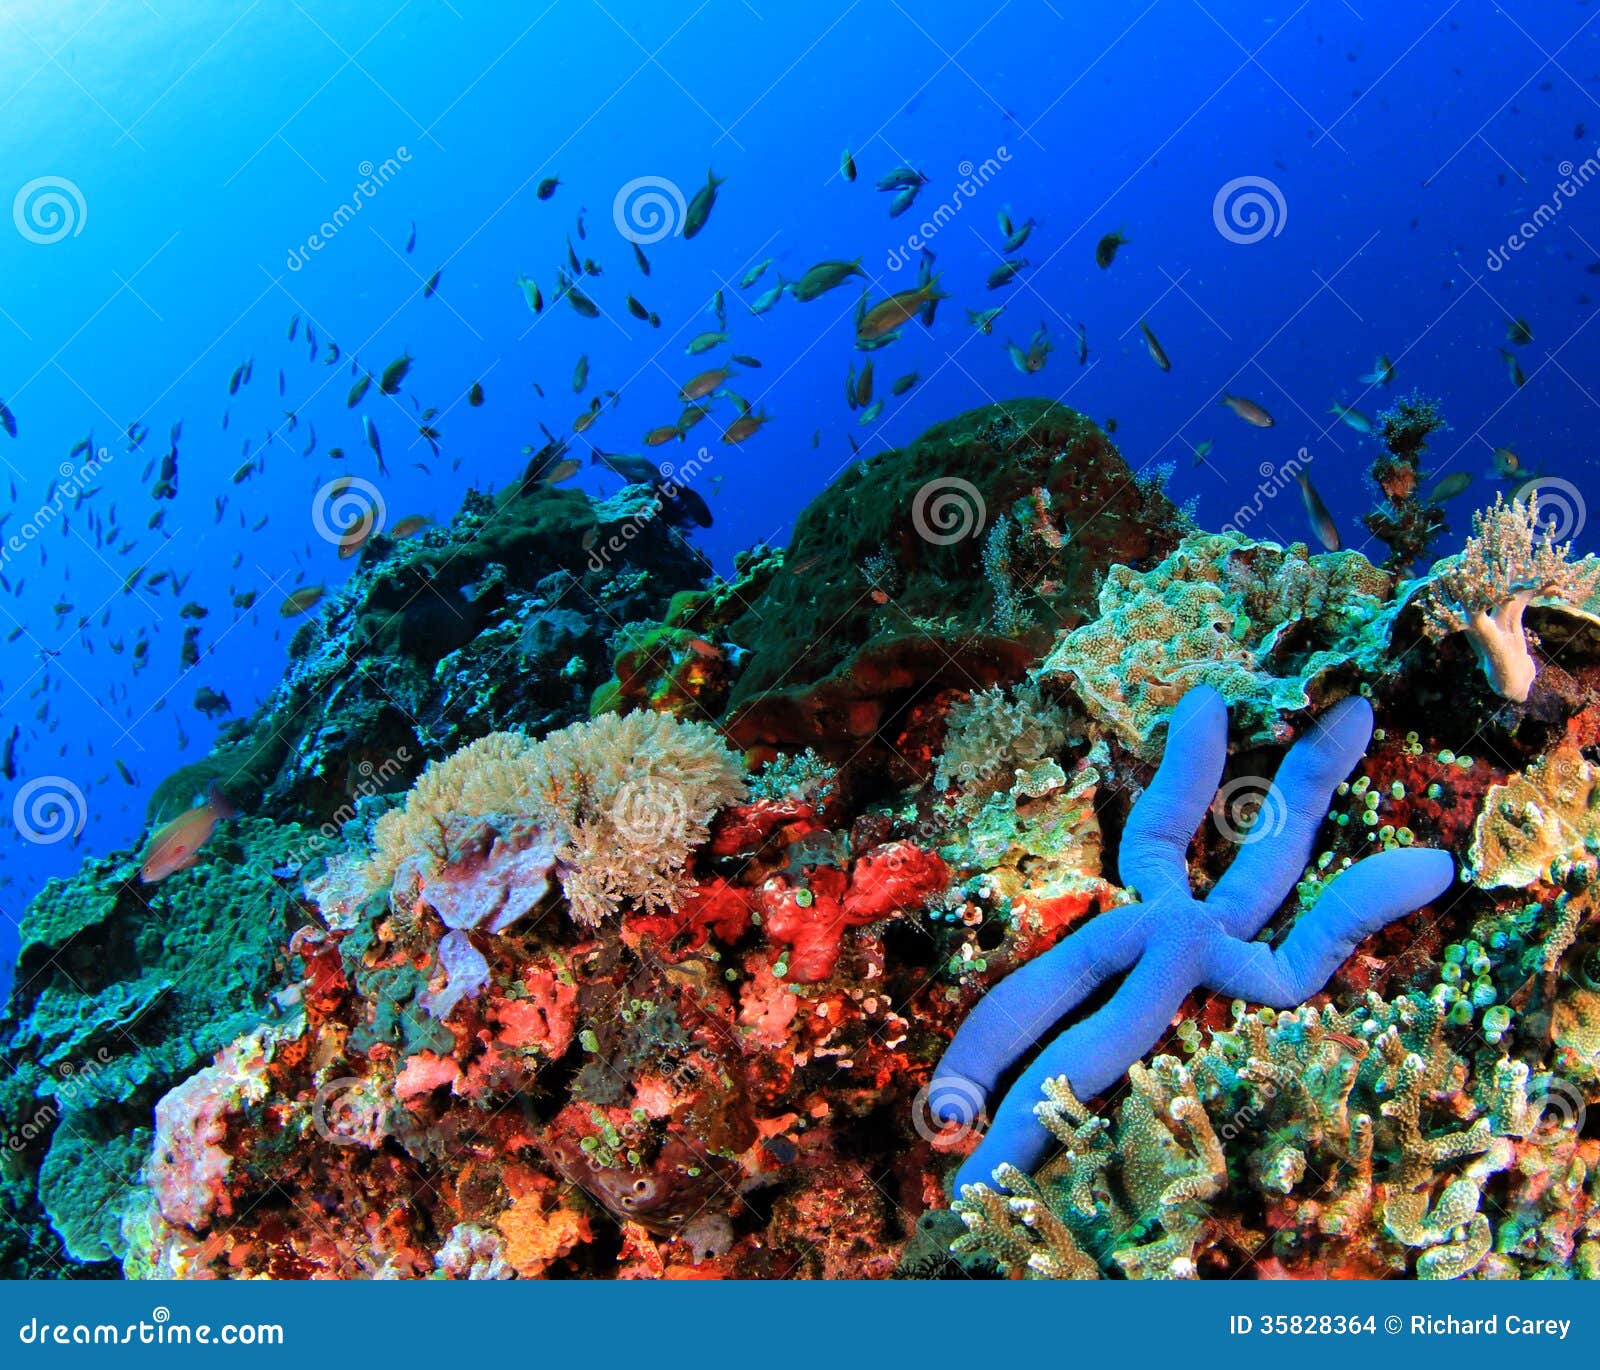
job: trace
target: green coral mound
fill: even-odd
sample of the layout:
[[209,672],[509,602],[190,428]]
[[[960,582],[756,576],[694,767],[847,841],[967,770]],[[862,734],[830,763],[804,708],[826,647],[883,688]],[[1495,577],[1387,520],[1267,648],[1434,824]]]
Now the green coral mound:
[[1181,531],[1182,515],[1152,484],[1137,480],[1117,449],[1091,420],[1049,400],[1019,400],[976,409],[930,429],[910,445],[853,463],[801,513],[781,573],[728,633],[753,653],[733,691],[726,725],[737,742],[856,749],[913,696],[947,687],[967,689],[1019,679],[1060,628],[1076,626],[1092,613],[1097,580],[1116,562],[1142,564],[1171,550]]
[[1068,685],[1095,718],[1134,750],[1153,759],[1161,750],[1162,721],[1186,692],[1201,683],[1217,689],[1230,704],[1235,727],[1253,742],[1281,741],[1287,733],[1284,717],[1346,692],[1381,673],[1394,619],[1401,606],[1395,578],[1352,551],[1311,556],[1304,544],[1280,545],[1225,533],[1190,535],[1158,566],[1143,572],[1124,565],[1112,566],[1099,597],[1099,617],[1065,636],[1035,672],[1039,681]]
[[119,1258],[118,1206],[138,1177],[134,1144],[157,1099],[267,1014],[290,926],[291,900],[271,874],[305,840],[301,828],[241,817],[219,826],[200,863],[152,886],[139,883],[137,860],[128,854],[88,861],[74,878],[49,882],[24,917],[15,986],[0,1028],[0,1046],[13,1073],[0,1100],[0,1128],[22,1142],[8,1157],[7,1190],[17,1190],[18,1211],[32,1210],[35,1185],[38,1209],[54,1231],[56,1240],[0,1251],[0,1264],[12,1274],[26,1274],[54,1248],[70,1260],[93,1263]]

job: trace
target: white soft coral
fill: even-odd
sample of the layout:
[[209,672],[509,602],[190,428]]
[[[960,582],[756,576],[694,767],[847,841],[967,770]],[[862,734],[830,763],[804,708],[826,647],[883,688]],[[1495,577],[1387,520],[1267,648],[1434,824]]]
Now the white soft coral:
[[1523,623],[1525,609],[1535,603],[1584,612],[1580,606],[1600,588],[1600,562],[1590,555],[1577,562],[1569,561],[1570,543],[1556,545],[1553,523],[1539,521],[1537,493],[1531,493],[1526,503],[1497,496],[1495,505],[1474,515],[1474,530],[1461,555],[1436,574],[1425,603],[1427,633],[1437,639],[1458,631],[1467,633],[1492,688],[1508,700],[1526,701],[1537,672]]

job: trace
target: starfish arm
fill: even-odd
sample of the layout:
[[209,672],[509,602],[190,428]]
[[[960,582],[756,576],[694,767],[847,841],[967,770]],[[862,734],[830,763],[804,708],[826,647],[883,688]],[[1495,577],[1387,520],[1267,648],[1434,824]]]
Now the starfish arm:
[[1187,849],[1212,800],[1225,763],[1228,723],[1226,706],[1220,694],[1209,687],[1197,687],[1186,693],[1171,715],[1164,753],[1155,777],[1135,805],[1125,827],[1118,862],[1122,883],[1136,888],[1146,903],[1169,894],[1189,894]]
[[1327,712],[1293,745],[1278,770],[1256,823],[1231,865],[1206,900],[1206,907],[1230,935],[1252,938],[1293,889],[1310,856],[1317,831],[1325,819],[1333,791],[1358,762],[1370,738],[1373,721],[1372,706],[1362,697],[1349,697]]
[[1053,1138],[1034,1112],[1046,1079],[1065,1075],[1078,1097],[1086,1099],[1115,1083],[1162,1035],[1193,986],[1192,948],[1176,942],[1154,944],[1105,1005],[1052,1041],[1027,1068],[1004,1097],[981,1144],[961,1166],[956,1179],[956,1193],[963,1184],[991,1183],[995,1167],[1008,1162],[1029,1173],[1048,1153]]
[[961,1026],[937,1066],[930,1087],[930,1105],[936,1118],[969,1126],[982,1110],[1000,1077],[1066,1015],[1110,976],[1124,971],[1138,959],[1157,927],[1145,906],[1133,904],[1105,912],[1047,952],[1022,966],[985,993]]
[[1217,992],[1281,1008],[1295,1007],[1318,992],[1363,938],[1434,899],[1450,887],[1455,877],[1454,861],[1447,852],[1419,849],[1386,851],[1358,863],[1332,880],[1313,907],[1296,922],[1281,947],[1274,949],[1259,943],[1248,943],[1219,934],[1208,940],[1203,954],[1204,984]]

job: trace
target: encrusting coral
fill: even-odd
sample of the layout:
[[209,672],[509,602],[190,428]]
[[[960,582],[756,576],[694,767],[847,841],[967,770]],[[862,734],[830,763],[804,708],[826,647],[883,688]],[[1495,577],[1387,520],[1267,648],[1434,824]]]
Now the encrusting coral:
[[[786,554],[751,552],[731,583],[662,578],[662,556],[585,572],[588,531],[621,515],[541,486],[498,511],[478,496],[451,529],[367,546],[358,578],[299,633],[281,710],[326,697],[325,717],[273,743],[269,712],[167,788],[176,796],[241,768],[240,805],[186,870],[148,886],[132,853],[93,862],[34,903],[5,1029],[0,1116],[17,1139],[1,1176],[0,1265],[7,1273],[262,1278],[1248,1277],[1590,1278],[1600,1274],[1600,1148],[1581,1121],[1600,1101],[1599,636],[1577,599],[1528,606],[1548,659],[1526,708],[1460,684],[1476,670],[1463,642],[1415,651],[1453,565],[1405,583],[1360,557],[1191,533],[1165,501],[1126,487],[1127,470],[1088,420],[1040,402],[978,412],[840,478]],[[1040,1009],[1027,990],[1130,926],[1155,904],[1172,912],[1119,992],[1074,1011],[1096,1039],[1003,1107],[987,1148],[939,1109],[938,1062],[988,1002]],[[1350,913],[1344,897],[1391,861],[1446,859],[1468,872],[1422,912],[1377,927]],[[470,621],[441,644],[422,613],[388,646],[391,611],[470,532]],[[953,468],[967,471],[989,513],[963,542],[925,542],[914,498]],[[1169,710],[1197,682],[1220,689],[1235,719],[1200,747],[1169,736]],[[405,711],[388,717],[374,671],[342,684],[359,640]],[[984,578],[983,532],[1001,522],[1005,584]],[[1008,1148],[1039,1106],[1040,1163]],[[1202,965],[1203,915],[1236,960]],[[1519,516],[1528,549],[1552,551],[1540,511]],[[1378,893],[1401,913],[1418,890],[1387,883]],[[1395,507],[1416,475],[1395,451]],[[842,617],[813,651],[820,605]]]
[[1531,492],[1526,502],[1516,498],[1508,504],[1497,494],[1495,505],[1474,515],[1474,531],[1460,556],[1437,567],[1426,601],[1426,628],[1431,637],[1440,638],[1456,632],[1466,632],[1490,686],[1501,696],[1519,702],[1527,700],[1539,668],[1531,655],[1523,617],[1530,604],[1595,617],[1582,606],[1600,589],[1600,561],[1591,555],[1577,562],[1569,561],[1570,543],[1557,546],[1553,523],[1540,520],[1537,492]]
[[1145,571],[1122,564],[1112,567],[1098,596],[1099,617],[1063,636],[1034,673],[1039,682],[1068,685],[1092,715],[1127,743],[1149,751],[1169,710],[1195,685],[1209,685],[1234,707],[1248,737],[1283,741],[1289,731],[1285,716],[1346,692],[1351,682],[1380,673],[1395,611],[1395,578],[1352,551],[1310,556],[1305,546],[1255,542],[1232,533],[1189,535],[1164,561]]

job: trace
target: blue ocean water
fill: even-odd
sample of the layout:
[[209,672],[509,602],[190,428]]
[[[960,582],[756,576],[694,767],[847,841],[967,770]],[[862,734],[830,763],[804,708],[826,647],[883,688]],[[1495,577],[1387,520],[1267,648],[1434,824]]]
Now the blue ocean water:
[[[1592,478],[1600,254],[1600,24],[1586,3],[1284,7],[1163,0],[1127,7],[872,0],[372,4],[11,0],[0,16],[0,250],[0,394],[18,429],[0,442],[7,496],[0,602],[0,732],[16,735],[13,773],[0,782],[0,956],[9,967],[23,907],[45,878],[140,839],[153,786],[208,747],[220,722],[195,708],[202,687],[247,715],[280,678],[293,625],[276,612],[286,592],[351,572],[315,526],[315,491],[346,473],[379,485],[390,517],[451,517],[467,488],[503,485],[548,428],[566,435],[595,392],[620,394],[575,446],[639,453],[644,431],[678,417],[677,385],[707,364],[683,351],[723,291],[733,351],[761,360],[736,385],[772,422],[742,446],[720,445],[713,420],[658,455],[697,463],[716,524],[695,539],[716,567],[753,542],[783,542],[795,513],[846,464],[971,406],[1019,395],[1050,395],[1106,423],[1134,467],[1173,467],[1168,489],[1214,528],[1251,509],[1250,533],[1286,541],[1312,538],[1296,489],[1273,474],[1300,451],[1348,546],[1383,555],[1361,526],[1376,444],[1326,412],[1335,400],[1372,416],[1412,387],[1441,400],[1451,428],[1433,443],[1433,474],[1471,473],[1438,553],[1458,548],[1502,446],[1571,495],[1578,546],[1600,545],[1580,499]],[[876,357],[880,385],[914,369],[921,381],[867,426],[845,405],[856,289],[751,315],[749,300],[821,259],[860,257],[874,296],[913,285],[923,244],[952,299]],[[346,407],[353,358],[374,374],[404,352],[416,358],[403,393]],[[586,320],[555,298],[568,239],[604,270],[583,282],[602,314]],[[991,293],[984,279],[1003,258],[1000,213],[1035,222],[1017,282]],[[873,182],[902,163],[928,177],[915,206],[896,219]],[[628,237],[655,236],[629,209],[651,190],[665,197],[667,224],[641,276]],[[679,207],[714,172],[725,180],[705,230],[686,240]],[[1020,374],[1005,349],[1046,328],[1058,347],[1037,374]],[[1217,404],[1224,389],[1268,407],[1276,427],[1251,428]],[[175,497],[152,498],[173,427],[181,422]],[[438,409],[439,457],[418,434],[411,396]],[[1107,270],[1095,265],[1095,243],[1117,228],[1129,239]],[[1361,382],[1381,353],[1396,363],[1388,391]],[[1172,360],[1165,374],[1146,355],[1144,319]],[[365,446],[361,413],[381,434],[387,476]],[[609,493],[619,480],[586,466],[575,483]],[[546,308],[531,314],[517,276],[539,281]],[[659,330],[627,313],[629,291],[661,318]],[[199,663],[182,665],[184,630],[198,625]],[[988,336],[965,313],[1005,305]],[[767,256],[775,265],[747,292],[737,282]],[[591,362],[583,397],[570,384],[579,353]],[[1501,350],[1514,351],[1527,383],[1514,386]],[[1506,340],[1513,320],[1527,319],[1532,342]]]

